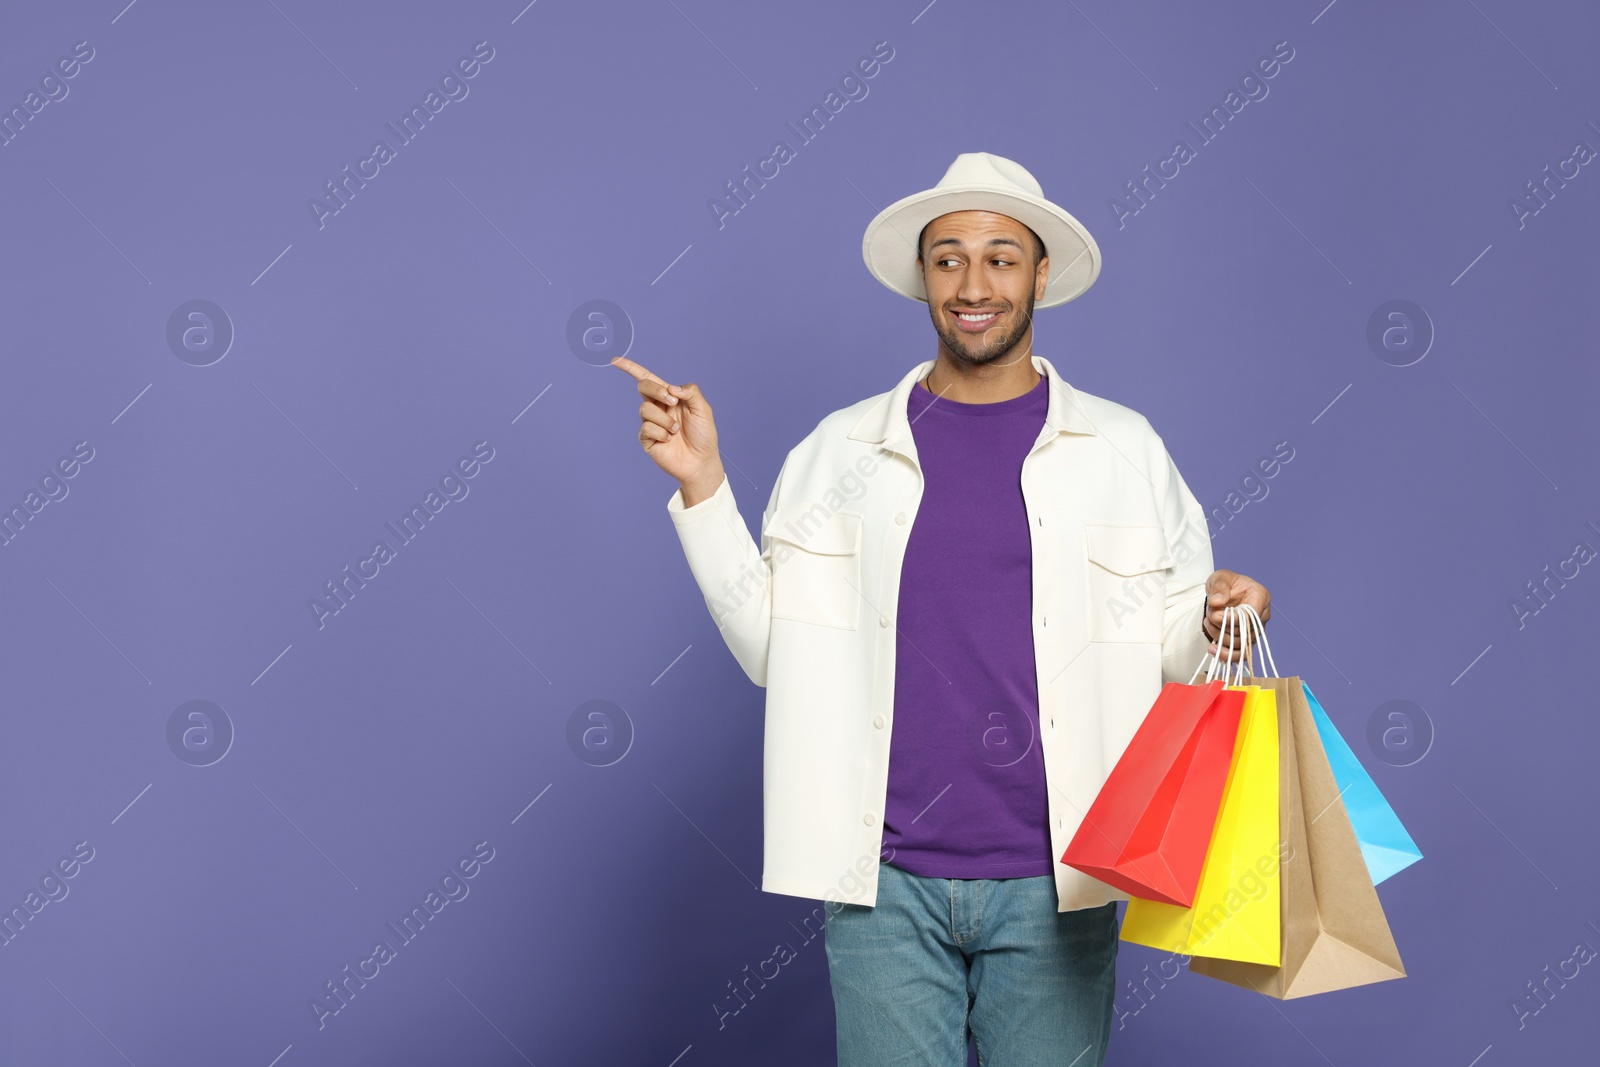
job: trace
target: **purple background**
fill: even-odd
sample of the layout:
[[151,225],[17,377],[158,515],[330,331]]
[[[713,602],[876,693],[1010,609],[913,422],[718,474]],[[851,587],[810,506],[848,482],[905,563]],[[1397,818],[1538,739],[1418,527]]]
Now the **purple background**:
[[[95,855],[0,953],[0,1062],[7,1064],[714,1064],[831,1062],[834,1036],[824,945],[796,933],[818,901],[760,893],[762,694],[720,642],[663,509],[673,486],[639,449],[634,382],[567,338],[569,316],[597,298],[624,309],[640,363],[707,390],[745,520],[755,524],[783,456],[825,413],[886,389],[936,348],[925,307],[889,293],[864,271],[859,238],[878,208],[935,182],[958,152],[988,150],[1020,161],[1099,238],[1106,267],[1088,295],[1039,316],[1035,344],[1076,385],[1147,414],[1203,504],[1218,509],[1281,440],[1295,457],[1213,532],[1217,561],[1269,585],[1278,665],[1309,680],[1427,855],[1379,888],[1409,977],[1285,1004],[1185,972],[1143,1004],[1124,991],[1109,1063],[1524,1064],[1592,1056],[1600,977],[1587,965],[1519,1028],[1512,1000],[1600,935],[1592,779],[1597,731],[1579,670],[1600,621],[1600,581],[1586,565],[1520,627],[1510,601],[1600,532],[1592,421],[1598,172],[1591,162],[1520,226],[1508,201],[1600,133],[1595,10],[1575,3],[1225,4],[720,3],[203,4],[98,2],[9,8],[0,19],[0,104],[8,113],[80,39],[95,55],[0,151],[4,389],[0,391],[0,504],[9,510],[80,440],[95,454],[0,552],[5,689],[0,906],[13,908],[78,841]],[[495,458],[322,629],[306,604],[482,440]],[[495,850],[468,888],[320,1029],[309,1003],[482,840]],[[481,40],[495,57],[323,227],[306,205]],[[1109,204],[1283,40],[1295,55],[1212,143],[1120,228]],[[168,318],[195,298],[220,305],[236,335],[223,359],[194,367],[167,343]],[[191,699],[218,704],[235,734],[224,759],[194,767],[168,743],[168,720]],[[1418,363],[1368,345],[1368,318],[1396,298],[1425,308],[1437,337]],[[809,145],[786,130],[881,40],[895,55]],[[720,229],[706,203],[781,137],[797,156]],[[719,1029],[716,1006],[785,939],[799,955]],[[1392,748],[1367,743],[1368,720],[1390,700],[1412,705]],[[568,726],[595,699],[615,709],[576,744]],[[1162,954],[1124,945],[1125,980]]]

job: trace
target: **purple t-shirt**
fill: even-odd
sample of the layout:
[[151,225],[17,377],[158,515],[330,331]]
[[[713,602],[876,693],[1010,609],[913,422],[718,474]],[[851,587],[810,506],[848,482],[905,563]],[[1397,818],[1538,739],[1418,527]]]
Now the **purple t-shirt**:
[[894,850],[888,862],[919,876],[969,879],[1038,876],[1054,872],[1043,758],[1038,736],[1038,702],[1032,619],[1032,549],[1020,478],[1022,462],[1038,438],[1049,403],[1044,376],[1029,393],[997,403],[963,403],[940,397],[919,383],[910,393],[907,410],[925,485],[903,561],[898,608],[894,707],[883,842]]

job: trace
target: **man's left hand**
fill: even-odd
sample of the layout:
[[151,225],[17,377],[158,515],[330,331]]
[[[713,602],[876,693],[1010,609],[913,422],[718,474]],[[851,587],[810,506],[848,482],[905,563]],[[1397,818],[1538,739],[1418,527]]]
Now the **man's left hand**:
[[1244,626],[1242,642],[1238,630],[1231,626],[1223,648],[1220,653],[1217,642],[1222,626],[1224,607],[1238,607],[1247,603],[1254,608],[1264,624],[1270,617],[1270,595],[1263,585],[1250,577],[1228,570],[1218,569],[1211,574],[1207,582],[1207,609],[1203,624],[1204,631],[1211,640],[1209,651],[1220,659],[1233,663],[1249,652],[1252,636],[1246,620],[1237,620]]

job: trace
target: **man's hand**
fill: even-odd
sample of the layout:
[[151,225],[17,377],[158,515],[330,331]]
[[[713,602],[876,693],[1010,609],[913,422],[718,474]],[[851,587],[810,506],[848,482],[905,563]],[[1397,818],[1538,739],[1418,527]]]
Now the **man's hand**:
[[1220,651],[1217,642],[1220,635],[1224,607],[1248,604],[1255,609],[1264,624],[1270,617],[1270,596],[1265,587],[1253,579],[1229,570],[1214,570],[1207,581],[1207,606],[1202,626],[1211,643],[1208,650],[1220,659],[1232,663],[1249,654],[1252,638],[1247,619],[1237,620],[1243,629],[1242,640],[1239,628],[1232,625]]
[[711,408],[696,384],[670,385],[636,362],[618,355],[610,362],[637,379],[639,394],[644,398],[640,406],[641,425],[638,438],[647,453],[665,471],[679,481],[685,507],[692,506],[713,494],[724,477]]

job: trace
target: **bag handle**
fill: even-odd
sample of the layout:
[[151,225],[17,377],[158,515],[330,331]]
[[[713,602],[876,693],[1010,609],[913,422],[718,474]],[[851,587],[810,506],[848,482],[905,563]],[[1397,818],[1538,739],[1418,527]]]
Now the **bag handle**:
[[1278,671],[1274,662],[1264,628],[1264,623],[1254,607],[1247,603],[1240,606],[1241,613],[1247,618],[1260,652],[1262,661],[1270,674],[1256,674],[1253,662],[1250,671],[1254,677],[1279,677]]
[[1228,684],[1240,686],[1249,684],[1254,676],[1245,647],[1250,635],[1246,629],[1246,620],[1241,608],[1233,608],[1234,625],[1233,629],[1234,643],[1242,650],[1239,659],[1232,661],[1224,661],[1225,668],[1231,679]]
[[[1212,654],[1209,650],[1197,666],[1189,684],[1194,684],[1204,667],[1206,683],[1220,677],[1224,678],[1225,684],[1234,684],[1227,676],[1227,669],[1219,675],[1218,670],[1224,663],[1220,656]],[[1230,628],[1237,625],[1235,609],[1230,605],[1223,608],[1223,616],[1217,642],[1220,651],[1223,637],[1230,633]]]
[[[1227,661],[1208,652],[1191,676],[1190,684],[1194,684],[1204,667],[1206,683],[1220,677],[1228,685],[1247,685],[1250,678],[1279,677],[1264,630],[1264,623],[1254,608],[1248,604],[1242,604],[1238,607],[1225,606],[1217,642],[1219,649],[1227,646],[1224,640],[1231,634],[1238,639],[1235,643],[1243,648],[1246,638],[1243,628],[1248,625],[1251,647],[1236,661]],[[1258,663],[1270,673],[1257,672]]]

